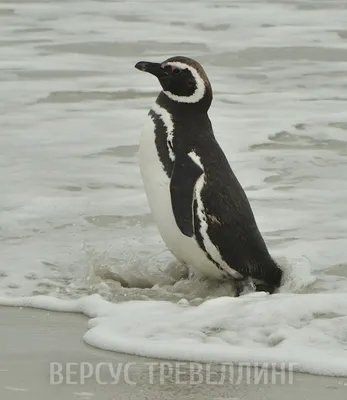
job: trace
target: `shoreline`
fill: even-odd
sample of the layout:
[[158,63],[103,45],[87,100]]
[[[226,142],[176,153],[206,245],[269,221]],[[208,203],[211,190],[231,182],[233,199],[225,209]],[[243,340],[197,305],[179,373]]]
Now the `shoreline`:
[[82,339],[87,329],[88,318],[81,314],[17,307],[0,306],[0,319],[0,398],[8,400],[27,399],[27,400],[94,399],[103,400],[116,398],[137,400],[150,399],[243,399],[248,400],[264,398],[268,400],[289,399],[296,395],[298,399],[321,399],[325,398],[345,400],[347,395],[347,378],[318,376],[286,371],[260,371],[250,367],[240,368],[234,366],[223,370],[217,365],[178,362],[147,358],[97,349],[86,344]]

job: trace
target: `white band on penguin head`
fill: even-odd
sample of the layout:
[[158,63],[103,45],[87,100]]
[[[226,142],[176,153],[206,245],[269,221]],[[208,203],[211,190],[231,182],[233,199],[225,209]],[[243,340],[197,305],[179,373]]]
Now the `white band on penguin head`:
[[185,103],[196,103],[200,101],[204,97],[206,88],[205,82],[201,77],[197,70],[193,67],[181,62],[169,62],[165,65],[173,66],[182,69],[188,69],[191,73],[195,80],[196,84],[196,89],[192,95],[188,96],[179,96],[174,94],[169,91],[164,91],[165,94],[171,99],[178,102]]

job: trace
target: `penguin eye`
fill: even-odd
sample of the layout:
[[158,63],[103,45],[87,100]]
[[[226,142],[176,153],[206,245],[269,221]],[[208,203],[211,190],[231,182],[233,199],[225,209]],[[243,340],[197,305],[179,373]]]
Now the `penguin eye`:
[[178,76],[179,75],[182,73],[182,69],[176,67],[172,67],[172,75]]

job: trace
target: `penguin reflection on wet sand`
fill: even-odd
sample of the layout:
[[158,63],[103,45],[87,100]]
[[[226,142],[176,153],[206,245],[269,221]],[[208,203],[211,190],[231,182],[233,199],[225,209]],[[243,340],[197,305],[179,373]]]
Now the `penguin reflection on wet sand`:
[[201,65],[194,60],[186,57],[177,56],[160,63],[141,61],[134,66],[139,70],[147,72],[157,77],[162,89],[150,111],[140,139],[139,156],[141,174],[150,209],[166,246],[177,259],[208,277],[216,279],[234,278],[238,296],[247,291],[265,291],[271,294],[281,285],[282,271],[271,256],[256,223],[250,204],[242,187],[233,172],[223,151],[216,140],[208,113],[213,98],[211,84]]

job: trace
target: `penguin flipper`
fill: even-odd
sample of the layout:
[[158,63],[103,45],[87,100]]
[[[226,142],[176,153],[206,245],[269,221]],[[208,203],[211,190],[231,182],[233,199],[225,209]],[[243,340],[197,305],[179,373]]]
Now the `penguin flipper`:
[[186,153],[178,153],[176,155],[170,182],[170,191],[172,208],[176,223],[183,234],[192,238],[194,232],[193,221],[193,204],[194,190],[197,179],[202,175],[203,171],[201,167]]

